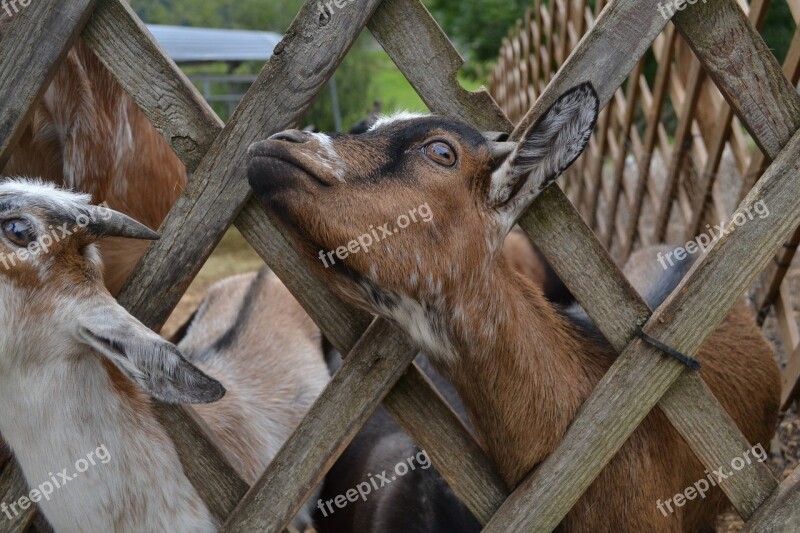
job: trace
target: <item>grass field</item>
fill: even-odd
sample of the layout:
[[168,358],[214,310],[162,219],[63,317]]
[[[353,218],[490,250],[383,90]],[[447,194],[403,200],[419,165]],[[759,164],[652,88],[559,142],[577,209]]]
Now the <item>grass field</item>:
[[[424,112],[428,111],[427,107],[383,49],[377,49],[369,52],[377,67],[370,87],[368,101],[381,100],[383,104],[383,113],[389,113],[401,110],[416,112]],[[460,74],[459,79],[462,86],[469,90],[474,90],[485,83],[481,80],[470,79]]]

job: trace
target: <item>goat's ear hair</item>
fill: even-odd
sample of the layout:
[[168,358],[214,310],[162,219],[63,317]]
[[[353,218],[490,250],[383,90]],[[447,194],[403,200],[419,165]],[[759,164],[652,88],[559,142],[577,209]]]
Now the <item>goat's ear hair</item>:
[[80,336],[82,340],[106,357],[118,368],[153,398],[168,403],[211,403],[223,397],[226,391],[221,383],[205,374],[186,360],[174,345],[162,339],[137,322],[135,325],[129,323],[124,328],[102,326],[84,325],[80,326]]
[[503,162],[492,174],[488,205],[499,210],[516,212],[526,207],[541,191],[555,180],[585,149],[595,125],[599,109],[599,99],[591,83],[584,83],[567,91],[529,127],[524,136]]

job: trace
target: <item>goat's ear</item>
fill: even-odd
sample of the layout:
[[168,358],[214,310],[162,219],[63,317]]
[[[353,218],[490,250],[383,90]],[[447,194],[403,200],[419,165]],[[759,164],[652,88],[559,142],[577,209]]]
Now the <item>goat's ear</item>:
[[153,398],[168,403],[211,403],[223,397],[226,391],[221,383],[205,374],[186,360],[174,345],[164,340],[129,315],[112,311],[103,317],[95,316],[87,320],[81,320],[78,335],[81,340],[102,354]]
[[492,174],[489,195],[489,206],[505,214],[518,215],[547,186],[553,182],[584,150],[595,125],[599,109],[599,99],[591,84],[584,83],[564,93],[526,132],[524,136],[503,162]]

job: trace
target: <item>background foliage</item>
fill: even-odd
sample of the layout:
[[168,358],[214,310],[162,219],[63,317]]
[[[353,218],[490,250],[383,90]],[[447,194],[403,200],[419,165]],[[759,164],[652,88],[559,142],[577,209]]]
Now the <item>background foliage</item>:
[[[485,83],[503,39],[533,0],[422,0],[468,62],[459,77],[466,88],[473,89]],[[385,113],[400,109],[424,111],[426,107],[388,57],[366,31],[347,56],[336,75],[340,105],[345,129],[366,116],[375,100],[381,100]],[[218,28],[225,28],[285,32],[304,0],[132,0],[132,6],[142,19],[149,23]],[[762,33],[768,44],[781,62],[794,32],[794,24],[785,0],[772,1]],[[325,131],[334,130],[330,93],[326,89],[306,115],[303,125],[312,124]],[[262,64],[241,64],[234,69],[239,73],[258,73]],[[225,66],[188,67],[189,74],[199,69],[205,72],[224,72]],[[654,75],[654,68],[646,68],[647,75]]]

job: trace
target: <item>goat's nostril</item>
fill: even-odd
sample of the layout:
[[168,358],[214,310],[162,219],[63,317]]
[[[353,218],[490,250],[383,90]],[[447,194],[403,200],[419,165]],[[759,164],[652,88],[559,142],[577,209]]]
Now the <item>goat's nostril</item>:
[[270,140],[286,141],[292,143],[306,143],[309,139],[309,135],[305,132],[298,130],[287,130],[275,134],[269,137]]

